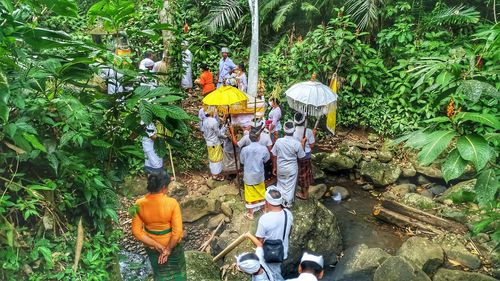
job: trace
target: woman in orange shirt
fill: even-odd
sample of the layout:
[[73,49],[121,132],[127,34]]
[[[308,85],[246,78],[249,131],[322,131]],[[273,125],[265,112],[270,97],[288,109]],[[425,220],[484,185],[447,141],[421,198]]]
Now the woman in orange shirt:
[[201,67],[202,72],[200,76],[195,82],[196,83],[200,84],[202,87],[202,94],[205,95],[209,94],[211,92],[216,89],[214,82],[213,74],[210,72],[209,68],[206,64],[202,64]]
[[147,188],[149,193],[136,201],[135,207],[136,213],[132,220],[132,232],[134,236],[144,244],[153,269],[154,277],[154,281],[163,281],[168,280],[183,281],[187,280],[186,273],[186,266],[183,245],[181,242],[183,229],[181,212],[179,204],[174,198],[167,196],[167,187],[170,181],[169,177],[165,171],[151,173],[148,177]]

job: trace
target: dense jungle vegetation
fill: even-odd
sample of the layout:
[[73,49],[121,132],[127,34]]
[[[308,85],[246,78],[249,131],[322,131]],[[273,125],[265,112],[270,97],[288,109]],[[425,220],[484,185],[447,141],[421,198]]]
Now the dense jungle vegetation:
[[[190,121],[197,120],[182,109],[179,102],[187,96],[178,86],[182,72],[180,41],[189,40],[196,77],[198,64],[207,63],[216,71],[220,47],[229,46],[234,62],[247,62],[251,32],[248,5],[246,0],[113,0],[32,0],[0,0],[0,246],[0,280],[109,280],[114,272],[110,268],[117,252],[120,233],[114,230],[113,223],[117,221],[118,189],[125,176],[139,173],[143,163],[143,154],[137,136],[143,133],[139,122],[157,120],[165,126],[167,135],[155,144],[162,155],[167,154],[166,143],[172,146],[175,158],[181,169],[196,169],[204,165],[199,159],[205,149],[203,143],[191,137]],[[482,220],[474,223],[472,235],[487,231],[496,241],[500,241],[500,213],[498,207],[500,133],[500,26],[497,22],[497,4],[495,0],[451,1],[361,0],[272,0],[260,2],[260,38],[259,76],[265,83],[267,95],[282,96],[284,90],[295,82],[308,79],[314,71],[325,85],[335,72],[342,80],[337,121],[343,127],[363,126],[398,141],[419,152],[418,158],[425,165],[440,161],[447,182],[459,178],[466,172],[478,176],[475,192],[465,193],[455,200],[478,202]],[[147,48],[160,53],[167,44],[170,59],[169,70],[162,86],[154,90],[138,85],[137,63]],[[134,88],[118,97],[106,94],[94,81],[102,65],[113,66],[126,76],[126,84]],[[132,57],[119,57],[110,46],[93,43],[89,31],[98,26],[110,34],[123,31],[128,34],[133,52]],[[77,239],[80,219],[84,227],[84,239]],[[75,258],[75,246],[83,242],[81,257]],[[167,20],[160,23],[161,12],[166,12]]]

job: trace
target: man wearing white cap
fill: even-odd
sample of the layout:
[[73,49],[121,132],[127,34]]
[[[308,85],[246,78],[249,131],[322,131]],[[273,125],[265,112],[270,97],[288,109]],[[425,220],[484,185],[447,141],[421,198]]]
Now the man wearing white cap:
[[299,266],[298,271],[300,274],[298,278],[293,279],[289,279],[286,281],[316,281],[323,278],[324,270],[323,271],[324,263],[324,258],[320,255],[318,256],[305,252],[302,257],[301,262]]
[[154,64],[155,64],[153,60],[153,55],[152,51],[149,51],[149,50],[144,53],[144,58],[139,64],[139,69],[144,71],[147,70],[153,70]]
[[[283,199],[279,190],[274,186],[269,186],[265,194],[265,208],[267,212],[259,218],[257,229],[255,236],[260,239],[260,241],[264,243],[264,251],[266,251],[266,241],[281,241],[283,248],[283,255],[282,260],[286,260],[288,256],[289,240],[293,223],[293,214],[288,210],[284,209],[282,205]],[[283,280],[281,274],[281,266],[282,262],[270,262],[266,260],[269,267],[273,274],[276,281]]]
[[297,159],[303,159],[306,155],[300,142],[296,140],[293,136],[295,129],[293,122],[287,121],[284,126],[285,137],[278,139],[274,145],[271,151],[273,155],[273,174],[277,176],[277,188],[282,193],[285,206],[290,207],[293,202],[298,176],[298,164]]
[[142,145],[145,156],[145,160],[144,169],[147,174],[156,172],[163,171],[163,159],[157,155],[154,149],[154,142],[157,136],[157,131],[155,125],[152,123],[146,126],[147,138],[145,135],[142,139]]
[[236,66],[233,62],[229,57],[229,50],[226,46],[221,49],[221,55],[222,57],[219,63],[218,79],[217,88],[217,89],[221,87],[224,83],[224,80],[228,78],[232,73],[236,67]]
[[245,233],[246,237],[250,239],[255,246],[256,246],[255,253],[244,253],[236,257],[237,263],[238,268],[242,271],[252,276],[252,281],[276,281],[272,272],[269,267],[265,261],[264,256],[263,246],[262,242],[250,233]]
[[189,45],[188,41],[183,41],[181,45],[183,49],[182,54],[182,65],[184,70],[184,74],[181,81],[181,87],[189,92],[191,92],[192,86],[193,88],[192,69],[192,54],[190,50],[188,49]]

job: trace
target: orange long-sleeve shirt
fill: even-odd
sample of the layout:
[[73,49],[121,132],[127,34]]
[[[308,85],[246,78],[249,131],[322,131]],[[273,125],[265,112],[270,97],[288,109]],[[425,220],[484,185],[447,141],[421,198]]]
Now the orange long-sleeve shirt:
[[203,88],[202,91],[203,95],[207,95],[206,94],[211,92],[211,91],[215,90],[215,85],[213,81],[213,74],[209,71],[202,71],[204,72],[200,75],[199,82],[200,80],[200,84]]
[[[132,220],[132,234],[138,239],[145,234],[162,245],[167,246],[171,239],[181,240],[183,230],[181,209],[179,203],[173,198],[161,193],[156,194],[148,194],[136,201],[136,204],[139,208],[138,212]],[[157,235],[149,233],[144,229],[146,228],[153,231],[163,231],[167,229],[172,228],[170,233],[162,235]]]

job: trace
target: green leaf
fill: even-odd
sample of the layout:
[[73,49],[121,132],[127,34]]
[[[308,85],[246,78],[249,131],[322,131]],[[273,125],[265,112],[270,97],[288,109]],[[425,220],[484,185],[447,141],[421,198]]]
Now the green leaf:
[[487,206],[488,202],[493,201],[500,185],[500,183],[493,169],[488,169],[480,173],[475,186],[475,190],[477,195],[476,197],[480,206]]
[[500,130],[500,120],[497,116],[490,114],[483,113],[467,112],[461,112],[457,114],[455,118],[458,120],[462,120],[471,121],[489,126],[497,130]]
[[428,137],[429,141],[424,146],[418,155],[418,160],[423,166],[428,165],[432,163],[448,146],[450,142],[456,135],[455,131],[445,131],[439,130],[441,131],[436,131],[432,133]]
[[490,149],[486,140],[482,137],[476,134],[466,135],[459,138],[457,142],[457,148],[462,158],[473,163],[477,172],[484,168],[491,156]]
[[412,135],[407,141],[405,145],[405,147],[409,147],[417,149],[421,148],[426,144],[429,142],[429,135],[423,131],[417,131],[413,133],[412,134]]
[[52,253],[49,248],[42,246],[40,246],[37,248],[40,253],[41,253],[45,260],[48,268],[52,268],[53,266]]
[[449,118],[444,116],[439,116],[441,117],[437,117],[429,119],[424,121],[426,123],[441,123],[450,122],[450,119]]
[[447,71],[444,71],[440,73],[436,79],[436,81],[435,82],[443,86],[449,85],[448,84],[453,77],[453,75]]
[[101,140],[92,140],[91,143],[93,146],[106,148],[110,148],[112,145],[109,143],[105,141]]
[[54,185],[50,186],[38,185],[30,185],[26,187],[30,188],[28,189],[35,190],[46,190],[51,191],[55,189],[57,187]]
[[154,103],[169,103],[183,99],[183,97],[174,95],[169,95],[171,96],[168,96],[154,100]]
[[445,180],[447,182],[453,179],[455,179],[462,175],[466,168],[467,164],[467,163],[460,155],[457,149],[453,149],[448,156],[446,160],[443,164],[441,169]]
[[39,142],[35,135],[29,134],[25,132],[24,134],[23,132],[23,136],[34,148],[44,152],[47,152],[45,147]]
[[163,108],[167,110],[167,117],[174,119],[182,120],[186,119],[190,119],[190,116],[181,108],[177,106],[170,105]]

